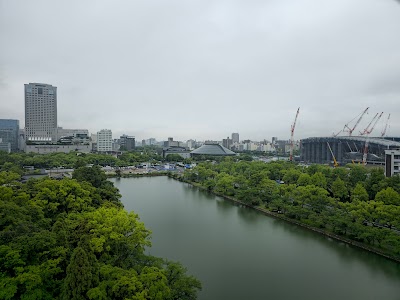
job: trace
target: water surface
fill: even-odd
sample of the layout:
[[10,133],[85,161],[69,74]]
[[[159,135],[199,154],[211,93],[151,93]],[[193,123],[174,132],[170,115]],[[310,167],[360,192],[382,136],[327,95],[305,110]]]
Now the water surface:
[[238,206],[184,183],[165,177],[132,178],[112,179],[122,195],[122,200],[127,210],[137,212],[141,219],[152,232],[152,247],[147,251],[153,255],[179,261],[187,267],[189,273],[197,277],[203,283],[203,289],[198,298],[204,300],[287,299],[353,299],[376,299],[383,300],[400,299],[400,265],[381,257],[330,239],[299,227],[264,215],[249,208]]

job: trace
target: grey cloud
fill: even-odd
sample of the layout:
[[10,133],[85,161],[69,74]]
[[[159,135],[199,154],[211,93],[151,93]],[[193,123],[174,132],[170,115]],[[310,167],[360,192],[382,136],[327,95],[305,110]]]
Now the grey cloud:
[[[23,84],[29,82],[45,82],[58,86],[59,123],[66,127],[88,128],[92,132],[109,127],[117,134],[124,132],[146,138],[153,136],[162,140],[171,135],[177,138],[220,139],[238,130],[243,138],[257,139],[270,138],[273,134],[287,139],[297,106],[301,108],[297,136],[327,135],[341,127],[368,104],[374,110],[391,111],[394,120],[398,118],[399,108],[393,105],[393,99],[400,96],[400,91],[396,87],[396,71],[400,65],[400,38],[396,29],[400,26],[400,12],[395,1],[355,0],[319,1],[315,0],[249,1],[75,1],[62,2],[46,1],[0,1],[0,55],[1,77],[4,83],[0,88],[0,117],[19,117],[23,124]],[[400,128],[393,122],[391,131],[399,134]],[[390,95],[381,97],[381,93],[390,91]]]

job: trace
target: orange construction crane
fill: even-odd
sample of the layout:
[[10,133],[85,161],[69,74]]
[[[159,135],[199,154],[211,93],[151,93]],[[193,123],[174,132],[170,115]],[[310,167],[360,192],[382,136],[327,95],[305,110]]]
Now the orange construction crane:
[[349,123],[351,123],[355,118],[353,119],[344,126],[343,131],[344,132],[349,132],[349,136],[351,136],[353,132],[359,124],[364,115],[366,114],[369,108],[368,106],[361,114],[354,126],[351,128],[349,127]]
[[339,164],[338,163],[336,159],[329,143],[328,141],[327,144],[333,158],[334,164],[335,169],[337,167],[338,167]]
[[[366,134],[367,138],[366,139],[364,150],[363,156],[363,160],[362,160],[364,167],[367,163],[367,158],[368,150],[369,140],[370,136],[369,136],[372,132],[374,130],[375,126],[381,117],[382,117],[383,113],[382,111],[381,113],[371,128],[372,129],[367,130],[365,134]],[[369,127],[368,125],[367,129]]]
[[297,120],[299,113],[300,106],[297,111],[293,125],[291,125],[291,132],[290,149],[290,154],[289,161],[293,161],[293,157],[294,143],[294,132]]

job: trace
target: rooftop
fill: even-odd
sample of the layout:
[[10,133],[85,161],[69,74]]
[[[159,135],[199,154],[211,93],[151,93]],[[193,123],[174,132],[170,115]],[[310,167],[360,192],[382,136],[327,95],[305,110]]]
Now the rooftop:
[[236,153],[224,147],[219,144],[210,144],[208,143],[192,151],[191,154],[196,155],[206,155],[219,156],[223,156],[236,155]]

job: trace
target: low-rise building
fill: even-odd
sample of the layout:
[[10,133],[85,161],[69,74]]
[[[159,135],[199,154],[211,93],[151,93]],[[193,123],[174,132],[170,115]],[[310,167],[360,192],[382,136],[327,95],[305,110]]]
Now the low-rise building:
[[59,139],[63,137],[69,137],[84,138],[88,139],[89,137],[89,131],[86,129],[65,129],[59,126],[57,130],[58,138]]
[[92,149],[90,145],[88,144],[84,145],[84,144],[77,145],[69,144],[64,145],[60,144],[27,144],[25,150],[26,153],[31,153],[29,152],[41,154],[54,153],[59,152],[68,153],[72,151],[86,153],[90,153]]
[[165,158],[170,154],[177,154],[181,156],[181,157],[185,159],[186,158],[190,158],[190,152],[186,147],[182,147],[176,146],[178,147],[167,147],[163,148],[163,157]]

